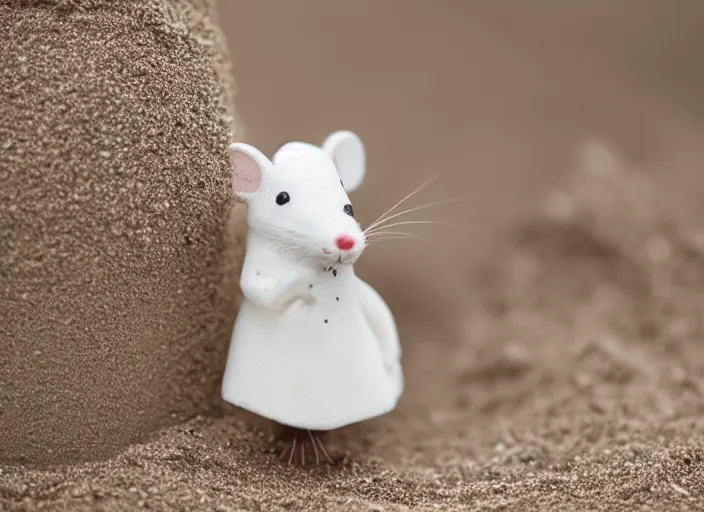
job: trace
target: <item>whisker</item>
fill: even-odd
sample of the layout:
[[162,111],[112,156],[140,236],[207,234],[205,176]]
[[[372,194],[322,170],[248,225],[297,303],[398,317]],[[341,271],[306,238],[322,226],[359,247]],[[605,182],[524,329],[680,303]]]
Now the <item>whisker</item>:
[[333,462],[323,444],[321,440],[317,437],[315,437],[315,438],[318,443],[320,448],[328,462],[328,463],[332,464]]
[[308,430],[308,433],[310,438],[313,445],[316,461],[316,465],[320,464],[318,448],[314,438],[310,430]]
[[288,464],[289,465],[291,464],[293,459],[296,447],[296,438],[294,437],[292,444],[292,446],[291,453],[289,457]]
[[381,215],[373,222],[370,225],[367,229],[369,229],[378,223],[382,221],[385,216],[390,213],[401,204],[407,200],[438,179],[441,173],[437,173],[436,175],[432,177],[427,180],[416,189],[402,199],[393,206],[388,210]]
[[384,232],[372,233],[377,235],[376,237],[369,240],[369,244],[376,242],[382,241],[392,237],[395,238],[413,238],[421,240],[427,243],[431,243],[428,240],[414,233],[401,232],[395,231],[386,231]]
[[416,224],[429,224],[445,226],[449,227],[462,228],[462,226],[456,224],[432,221],[426,221],[419,220],[415,221],[408,221],[398,222],[382,226],[379,227],[366,233],[368,235],[372,235],[376,233],[380,233],[385,232],[387,228],[403,225]]
[[418,237],[396,236],[391,236],[393,237],[384,238],[380,239],[368,244],[368,247],[378,245],[382,242],[394,240],[409,240],[418,239],[424,242],[429,243],[427,240]]
[[[368,240],[375,240],[379,237],[383,237],[389,235],[396,235],[417,236],[413,233],[396,231],[388,231],[380,231],[369,234],[365,239]],[[370,238],[373,236],[375,238]]]
[[405,210],[401,212],[396,213],[382,220],[379,220],[367,227],[366,232],[376,226],[380,226],[394,218],[416,211],[424,209],[435,206],[453,203],[460,202],[464,200],[464,198],[451,198],[449,199],[436,201]]
[[[413,240],[406,237],[398,237],[396,238],[391,238],[387,240],[382,241],[385,242],[392,242],[398,240],[398,241],[403,240]],[[382,248],[380,247],[385,244],[380,243],[377,243],[372,245],[367,249],[371,249]],[[427,241],[421,240],[421,242],[424,242],[429,244]]]

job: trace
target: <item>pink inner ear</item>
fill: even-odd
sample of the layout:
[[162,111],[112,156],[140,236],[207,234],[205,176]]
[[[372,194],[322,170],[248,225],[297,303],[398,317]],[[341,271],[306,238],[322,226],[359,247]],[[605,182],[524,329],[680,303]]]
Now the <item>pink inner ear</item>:
[[232,173],[233,190],[235,194],[242,193],[251,193],[256,192],[259,187],[261,179],[261,172],[257,163],[249,156],[238,151],[230,153],[230,158]]

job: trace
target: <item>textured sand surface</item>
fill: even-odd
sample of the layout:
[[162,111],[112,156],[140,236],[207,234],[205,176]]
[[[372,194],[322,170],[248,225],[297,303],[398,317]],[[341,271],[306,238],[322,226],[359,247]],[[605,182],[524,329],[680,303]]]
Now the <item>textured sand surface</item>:
[[704,505],[704,456],[702,388],[704,373],[700,298],[704,288],[704,247],[700,238],[660,208],[650,184],[596,148],[564,187],[547,197],[545,213],[523,223],[514,238],[485,273],[485,282],[474,297],[470,318],[460,330],[410,322],[414,334],[405,337],[409,388],[398,410],[387,417],[333,433],[327,444],[337,461],[335,466],[300,470],[281,465],[270,451],[271,431],[267,424],[241,414],[196,419],[165,431],[147,445],[136,445],[110,461],[39,472],[5,467],[0,488],[0,501],[9,511],[36,504],[80,510],[116,510],[142,507],[158,510],[560,510],[701,510]]
[[0,8],[0,88],[3,94],[0,121],[0,410],[0,461],[68,462],[110,454],[159,427],[208,410],[218,403],[217,384],[231,321],[233,287],[220,294],[225,221],[230,199],[227,162],[222,153],[229,140],[231,87],[224,74],[226,59],[209,3],[156,1],[144,2],[3,2]]

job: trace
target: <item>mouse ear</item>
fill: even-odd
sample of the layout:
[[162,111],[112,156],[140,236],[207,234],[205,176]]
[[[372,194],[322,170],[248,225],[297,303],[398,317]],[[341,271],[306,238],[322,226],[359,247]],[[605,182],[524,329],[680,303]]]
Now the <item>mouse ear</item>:
[[337,131],[330,134],[323,143],[322,148],[334,162],[341,180],[346,191],[351,192],[358,188],[364,180],[366,168],[366,157],[364,145],[359,137],[354,133],[350,131]]
[[228,151],[232,174],[232,187],[236,198],[245,202],[257,192],[261,186],[262,176],[264,169],[271,165],[270,161],[257,149],[247,144],[241,143],[233,143],[228,147]]

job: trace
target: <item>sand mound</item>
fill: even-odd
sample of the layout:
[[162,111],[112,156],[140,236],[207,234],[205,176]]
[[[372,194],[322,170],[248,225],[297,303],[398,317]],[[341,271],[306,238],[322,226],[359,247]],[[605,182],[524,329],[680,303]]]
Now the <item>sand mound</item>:
[[483,284],[474,294],[463,330],[413,321],[412,316],[401,316],[409,388],[397,411],[385,417],[333,433],[329,446],[338,459],[336,466],[305,471],[280,465],[269,451],[270,432],[266,425],[239,412],[218,417],[203,417],[164,431],[151,443],[133,446],[110,461],[78,465],[54,471],[3,470],[2,500],[7,507],[39,503],[105,510],[133,507],[233,510],[369,510],[552,509],[631,510],[648,505],[655,509],[694,509],[704,507],[704,448],[701,400],[704,357],[699,299],[704,288],[704,251],[695,232],[677,220],[644,175],[630,170],[604,147],[592,146],[564,189],[549,195],[545,212],[517,229],[515,239],[483,273]]
[[66,462],[109,455],[158,428],[211,409],[218,401],[217,387],[231,323],[233,288],[221,294],[225,218],[230,207],[227,160],[223,151],[230,139],[230,95],[222,40],[214,22],[211,2],[162,0],[114,2],[95,0],[86,2],[45,1],[3,2],[0,8],[0,37],[5,43],[0,54],[0,88],[3,92],[0,122],[0,312],[0,460],[31,463]]

